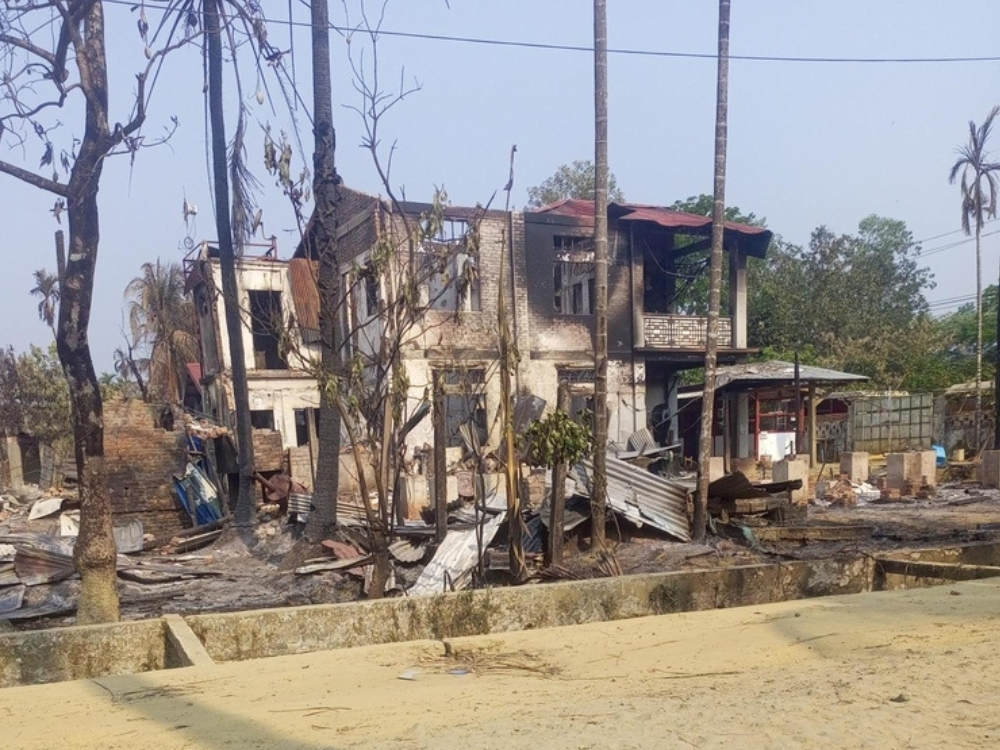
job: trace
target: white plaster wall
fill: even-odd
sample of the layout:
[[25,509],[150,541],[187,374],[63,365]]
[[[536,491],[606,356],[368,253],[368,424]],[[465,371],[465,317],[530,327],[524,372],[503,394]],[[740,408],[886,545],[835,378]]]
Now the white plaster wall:
[[281,430],[283,447],[287,449],[296,446],[295,410],[320,408],[320,399],[317,383],[313,378],[301,377],[295,378],[261,378],[253,377],[248,381],[250,410],[274,410],[275,429]]
[[[645,365],[641,360],[637,361],[634,368],[631,361],[610,360],[608,366],[609,439],[623,444],[633,432],[646,426]],[[521,364],[521,389],[546,400],[546,414],[555,409],[558,393],[558,373],[562,363],[550,360],[527,360]],[[633,380],[635,388],[633,393]]]
[[[283,320],[288,321],[295,313],[287,262],[247,258],[237,260],[237,281],[242,322],[242,332],[244,348],[244,359],[248,372],[255,369],[252,334],[249,312],[249,291],[273,291],[281,293]],[[217,318],[220,322],[219,338],[221,346],[223,368],[229,369],[232,363],[229,346],[230,339],[225,322],[225,305],[221,290],[221,271],[217,259],[210,263],[211,281],[220,292],[216,296]],[[298,339],[298,331],[294,329],[291,333],[295,338],[296,350],[291,353],[289,359],[290,370],[307,370],[309,359],[319,359],[319,348],[317,344],[307,344]]]

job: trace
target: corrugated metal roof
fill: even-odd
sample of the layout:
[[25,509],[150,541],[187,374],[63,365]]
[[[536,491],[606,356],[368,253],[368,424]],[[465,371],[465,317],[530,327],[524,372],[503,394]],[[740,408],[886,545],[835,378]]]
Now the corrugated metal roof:
[[[608,211],[610,217],[622,221],[642,221],[654,223],[662,227],[679,230],[684,229],[700,234],[707,234],[712,224],[711,218],[666,207],[643,204],[623,203],[610,203]],[[743,249],[752,255],[763,257],[772,237],[772,232],[765,227],[726,221],[724,226],[727,233],[744,241]],[[535,212],[592,219],[594,215],[594,202],[589,200],[566,199],[539,209]]]
[[[794,382],[795,365],[788,362],[774,360],[765,362],[719,367],[717,371],[716,388],[721,388],[733,383],[750,383],[763,382],[786,383]],[[799,364],[799,378],[801,382],[827,383],[844,382],[857,382],[869,380],[867,376],[843,372],[815,366]]]
[[[607,494],[609,507],[637,525],[647,524],[672,535],[683,541],[690,541],[690,525],[687,513],[687,497],[694,488],[686,483],[674,480],[668,480],[609,455],[607,459]],[[582,464],[586,472],[588,483],[592,480],[592,462],[586,461]]]
[[319,331],[319,318],[320,302],[317,284],[318,272],[318,264],[305,258],[294,258],[288,261],[291,290],[297,322],[301,329]]

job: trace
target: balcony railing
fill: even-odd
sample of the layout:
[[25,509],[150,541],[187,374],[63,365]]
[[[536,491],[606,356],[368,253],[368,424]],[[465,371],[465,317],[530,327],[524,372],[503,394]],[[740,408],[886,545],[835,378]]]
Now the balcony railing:
[[[644,321],[644,337],[645,347],[651,349],[680,350],[687,349],[702,350],[706,347],[707,317],[680,315],[651,314],[647,313],[643,315]],[[719,317],[718,346],[723,349],[732,347],[732,322],[730,317]]]

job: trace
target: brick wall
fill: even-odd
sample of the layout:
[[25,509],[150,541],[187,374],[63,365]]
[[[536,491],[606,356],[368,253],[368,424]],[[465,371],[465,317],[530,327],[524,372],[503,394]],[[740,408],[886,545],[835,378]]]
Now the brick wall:
[[159,407],[136,400],[112,400],[104,404],[105,448],[108,479],[115,525],[123,525],[135,519],[142,521],[144,531],[160,539],[190,525],[190,520],[179,504],[172,483],[172,474],[182,474],[186,466],[185,433],[178,419],[176,430],[170,431],[156,427]]

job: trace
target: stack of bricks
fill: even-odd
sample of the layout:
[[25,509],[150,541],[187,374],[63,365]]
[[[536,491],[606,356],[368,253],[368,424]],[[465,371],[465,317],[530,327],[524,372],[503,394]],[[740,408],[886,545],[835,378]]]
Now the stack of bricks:
[[142,521],[144,533],[161,539],[191,525],[190,519],[178,502],[171,476],[183,474],[186,466],[186,438],[180,420],[174,420],[177,429],[169,430],[158,427],[160,408],[135,399],[121,399],[105,402],[104,409],[106,471],[112,506],[114,526],[122,526],[134,520]]

